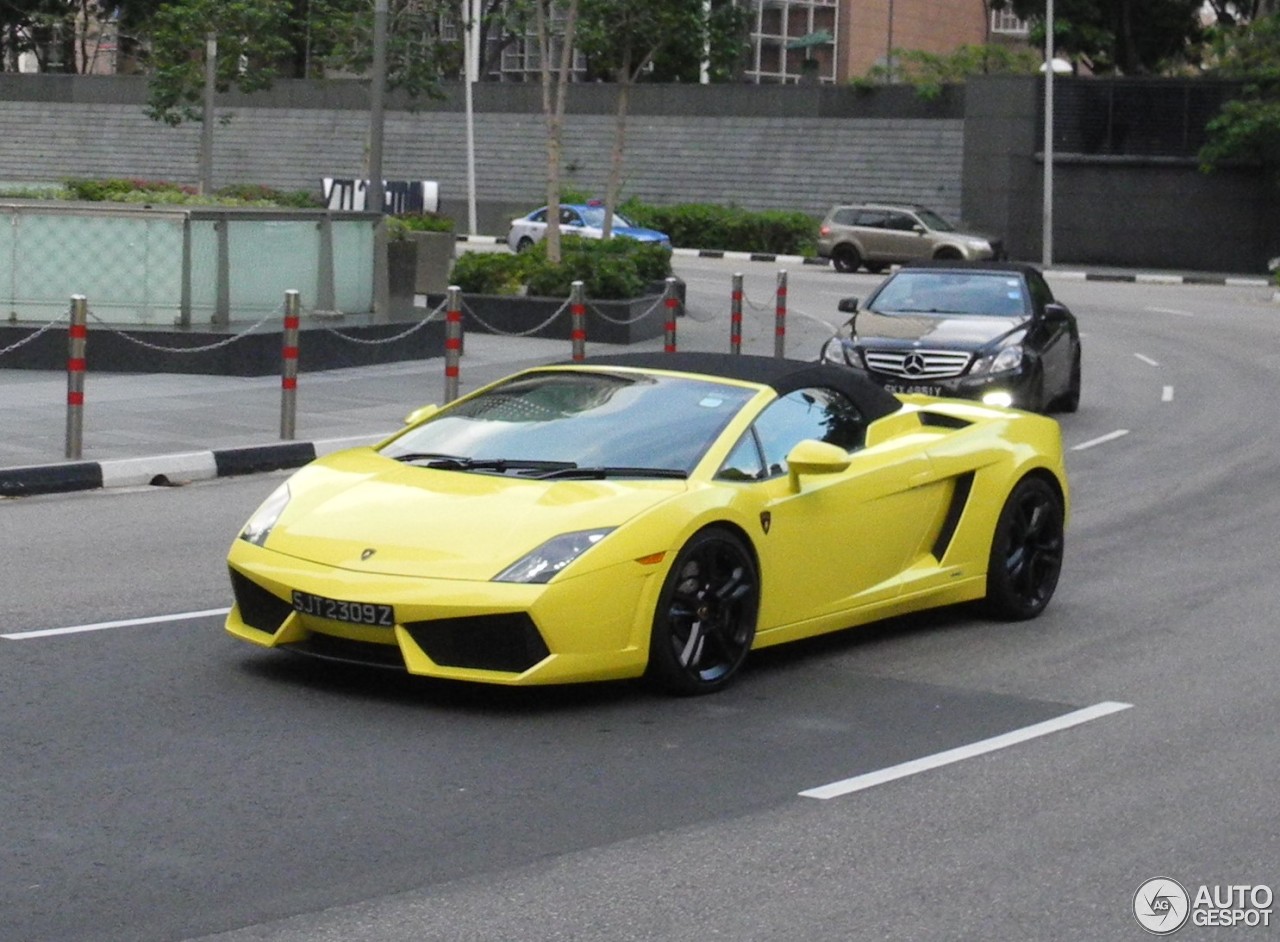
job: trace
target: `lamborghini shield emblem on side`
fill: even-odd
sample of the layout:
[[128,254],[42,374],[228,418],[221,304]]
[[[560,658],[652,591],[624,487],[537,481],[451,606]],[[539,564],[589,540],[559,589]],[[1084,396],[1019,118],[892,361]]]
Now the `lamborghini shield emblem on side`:
[[376,553],[376,549],[372,548],[365,548],[361,554],[361,561],[366,561],[370,558]]
[[766,535],[769,533],[771,527],[772,519],[771,512],[767,511],[762,511],[760,515],[760,520],[763,531]]

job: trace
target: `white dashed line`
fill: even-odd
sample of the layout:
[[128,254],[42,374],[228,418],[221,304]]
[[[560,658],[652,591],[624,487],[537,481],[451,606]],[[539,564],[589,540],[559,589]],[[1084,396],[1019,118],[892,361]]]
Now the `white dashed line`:
[[984,740],[869,773],[800,792],[799,796],[825,800],[846,795],[905,777],[1009,747],[1131,708],[1132,704],[1113,702],[1103,702],[1047,721]]
[[1082,451],[1120,438],[1130,433],[1128,429],[1120,429],[1115,431],[1091,440],[1076,445],[1071,448],[1072,451]]
[[1193,312],[1177,309],[1161,307],[1149,307],[1145,309],[1150,312],[1168,314],[1186,317],[1196,317]]
[[1134,353],[1135,358],[1136,358],[1150,366],[1155,367],[1159,366],[1159,362],[1141,353]]
[[1173,400],[1174,392],[1173,386],[1167,385],[1163,387],[1162,394],[1162,402],[1170,402]]
[[221,608],[166,615],[111,621],[69,627],[35,630],[0,634],[0,638],[11,640],[26,640],[61,635],[81,633],[126,627],[155,624],[224,615],[229,612],[230,608]]

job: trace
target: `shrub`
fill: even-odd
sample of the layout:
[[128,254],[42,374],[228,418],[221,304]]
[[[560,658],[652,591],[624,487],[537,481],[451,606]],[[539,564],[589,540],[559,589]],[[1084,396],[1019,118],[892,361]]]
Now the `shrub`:
[[455,222],[449,217],[433,213],[405,213],[388,217],[387,221],[389,238],[400,240],[406,239],[408,232],[418,231],[433,232],[452,232],[455,228]]
[[812,255],[814,251],[813,241],[818,221],[802,212],[776,210],[750,211],[738,207],[696,203],[680,204],[662,207],[645,204],[633,198],[622,204],[618,209],[636,224],[668,233],[674,245],[733,251]]
[[525,257],[500,253],[465,252],[455,262],[450,273],[450,283],[459,287],[464,292],[484,294],[514,295],[519,293],[525,282]]

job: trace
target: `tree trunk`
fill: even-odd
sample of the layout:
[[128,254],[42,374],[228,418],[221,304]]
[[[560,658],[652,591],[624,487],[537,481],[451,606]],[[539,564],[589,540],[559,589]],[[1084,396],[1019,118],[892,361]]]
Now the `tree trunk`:
[[615,130],[609,173],[605,195],[605,217],[603,231],[603,238],[607,239],[612,236],[612,221],[614,212],[619,199],[622,184],[627,121],[629,106],[629,91],[632,81],[632,74],[630,66],[630,56],[629,51],[624,57],[622,67],[618,72],[618,87],[616,99]]

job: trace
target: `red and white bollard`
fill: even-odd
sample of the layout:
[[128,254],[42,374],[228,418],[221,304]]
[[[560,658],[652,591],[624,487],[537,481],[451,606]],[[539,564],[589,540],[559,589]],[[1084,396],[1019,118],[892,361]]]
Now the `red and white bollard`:
[[777,277],[776,301],[775,336],[775,357],[780,358],[785,357],[785,345],[787,302],[787,270],[779,270]]
[[570,305],[571,325],[572,359],[576,363],[585,359],[586,323],[586,309],[584,301],[584,284],[580,279],[571,283]]
[[677,353],[677,339],[676,326],[679,306],[680,302],[676,290],[676,279],[669,276],[666,280],[663,302],[665,309],[665,326],[664,353]]
[[454,284],[447,287],[446,308],[445,353],[445,381],[444,402],[449,403],[459,397],[460,359],[462,348],[462,332],[461,289]]
[[730,330],[730,353],[735,354],[741,354],[742,342],[743,304],[744,295],[743,288],[743,274],[738,272],[732,275]]
[[84,384],[86,364],[87,326],[87,298],[83,295],[72,295],[70,303],[70,325],[68,339],[66,432],[65,439],[65,458],[78,459],[82,457],[83,427]]
[[296,426],[296,406],[299,342],[300,318],[300,293],[293,289],[285,291],[284,312],[284,328],[282,336],[281,410],[280,437],[283,441],[294,439]]

